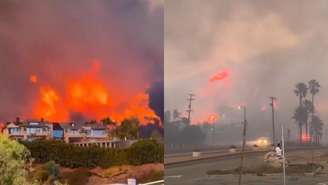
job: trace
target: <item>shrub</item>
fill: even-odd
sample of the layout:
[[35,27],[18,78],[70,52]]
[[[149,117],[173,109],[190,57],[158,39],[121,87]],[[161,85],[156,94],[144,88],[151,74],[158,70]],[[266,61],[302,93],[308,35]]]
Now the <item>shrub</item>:
[[29,151],[22,145],[15,141],[10,139],[5,136],[1,134],[0,135],[0,184],[3,185],[16,185],[27,184],[26,179],[27,175],[27,171],[25,170],[26,166],[26,163],[30,155]]
[[60,171],[58,163],[57,165],[54,161],[50,161],[48,162],[43,166],[43,170],[47,172],[50,175],[48,176],[55,180],[56,179],[58,179],[60,175]]
[[33,173],[33,180],[39,182],[46,182],[48,180],[49,176],[49,174],[46,170],[42,169],[39,169]]
[[96,146],[84,147],[80,147],[75,145],[69,144],[59,141],[55,141],[37,140],[39,141],[26,142],[22,142],[31,152],[32,157],[35,158],[36,162],[45,163],[51,160],[60,165],[66,167],[74,168],[81,167],[95,167],[99,166],[105,168],[116,165],[132,164],[136,165],[141,164],[157,162],[163,162],[164,156],[164,148],[163,144],[159,144],[154,140],[142,140],[137,142],[127,149],[117,149],[103,148]]
[[145,164],[146,163],[163,162],[164,154],[164,149],[163,145],[157,143],[156,140],[142,140],[135,143],[129,148],[128,153],[128,157],[130,164],[137,165]]

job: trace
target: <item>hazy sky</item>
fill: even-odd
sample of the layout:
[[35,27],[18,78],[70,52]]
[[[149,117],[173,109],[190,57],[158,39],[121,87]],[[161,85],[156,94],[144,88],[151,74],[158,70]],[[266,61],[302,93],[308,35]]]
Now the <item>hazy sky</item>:
[[[278,100],[278,122],[286,124],[295,125],[292,116],[294,109],[298,105],[298,100],[294,93],[294,87],[297,82],[307,82],[312,79],[318,80],[322,87],[316,99],[317,112],[322,118],[324,122],[328,122],[328,54],[326,50],[328,46],[328,1],[322,0],[317,1],[297,0],[286,1],[236,0],[221,0],[217,1],[207,0],[166,0],[165,15],[165,109],[172,109],[177,108],[184,112],[187,106],[186,99],[187,93],[192,92],[196,94],[196,99],[194,103],[194,121],[206,119],[210,113],[225,114],[225,121],[236,120],[236,116],[241,114],[234,108],[240,104],[247,104],[248,110],[249,122],[258,125],[266,125],[270,128],[269,96],[276,96]],[[209,79],[219,71],[228,71],[229,75],[227,79],[210,83]]]

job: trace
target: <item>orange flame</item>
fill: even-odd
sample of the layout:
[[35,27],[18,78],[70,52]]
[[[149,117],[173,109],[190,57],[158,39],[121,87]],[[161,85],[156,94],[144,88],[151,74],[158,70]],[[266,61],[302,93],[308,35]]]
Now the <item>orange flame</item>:
[[30,76],[30,82],[33,83],[37,83],[38,79],[36,75],[35,76],[34,74]]
[[302,141],[305,142],[309,142],[311,139],[311,137],[307,134],[302,134]]
[[48,120],[64,120],[68,117],[68,113],[64,110],[62,109],[66,108],[61,104],[61,99],[56,91],[52,88],[48,86],[45,86],[40,88],[40,99],[36,106],[35,110],[34,111],[34,115],[39,118],[44,118]]
[[218,121],[219,121],[220,116],[217,114],[212,114],[208,117],[208,121],[207,119],[208,123],[213,124],[217,122]]
[[70,113],[75,112],[79,112],[87,116],[87,118],[100,120],[106,117],[108,117],[120,123],[124,119],[134,117],[138,118],[141,122],[143,124],[149,123],[152,118],[158,119],[158,117],[155,113],[149,106],[149,96],[145,91],[137,93],[133,96],[127,96],[119,88],[109,88],[108,85],[97,77],[97,72],[100,67],[99,61],[93,63],[91,73],[87,73],[77,78],[69,80],[68,81],[63,93],[59,93],[59,91],[49,85],[40,87],[40,97],[37,101],[34,111],[34,117],[41,118],[53,121],[70,121]]
[[228,78],[230,74],[231,73],[227,70],[223,70],[225,71],[221,71],[219,72],[209,79],[210,82],[220,81]]

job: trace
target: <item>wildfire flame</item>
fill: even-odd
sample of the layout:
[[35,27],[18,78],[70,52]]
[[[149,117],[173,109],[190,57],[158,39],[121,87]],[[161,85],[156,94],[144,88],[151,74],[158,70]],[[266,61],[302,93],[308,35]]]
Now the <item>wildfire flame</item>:
[[220,71],[208,80],[211,82],[220,81],[228,78],[230,74],[228,70],[223,70],[225,71]]
[[302,134],[302,141],[305,142],[309,142],[311,139],[311,137],[307,134]]
[[208,117],[208,121],[207,119],[208,123],[213,124],[217,122],[218,121],[219,121],[220,116],[217,114],[212,114]]
[[35,76],[34,74],[30,76],[30,82],[33,83],[37,83],[38,79],[36,75]]
[[159,118],[149,106],[149,95],[144,91],[137,93],[132,96],[125,96],[123,91],[121,93],[119,88],[109,88],[107,84],[97,77],[97,71],[99,70],[100,66],[99,62],[95,62],[92,66],[91,72],[79,76],[66,82],[66,87],[63,92],[49,85],[41,85],[39,98],[35,104],[33,115],[35,117],[53,121],[69,121],[71,112],[76,112],[81,113],[91,119],[95,119],[100,120],[106,117],[109,117],[115,121],[120,122],[126,118],[134,117],[138,118],[142,124],[150,123],[149,118]]

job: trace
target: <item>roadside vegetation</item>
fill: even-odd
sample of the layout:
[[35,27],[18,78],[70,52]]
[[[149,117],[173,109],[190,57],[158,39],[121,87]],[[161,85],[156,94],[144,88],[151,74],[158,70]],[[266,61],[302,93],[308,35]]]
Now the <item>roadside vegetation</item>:
[[162,163],[164,160],[164,148],[163,144],[159,144],[156,140],[144,139],[146,140],[141,140],[135,143],[127,149],[117,149],[103,148],[96,146],[85,147],[81,147],[69,144],[59,141],[50,141],[44,140],[29,142],[22,142],[31,153],[31,155],[37,163],[45,163],[49,161],[53,161],[59,164],[64,167],[74,168],[83,167],[89,168],[98,167],[106,168],[117,165],[139,165],[149,163]]
[[11,140],[5,136],[0,134],[0,184],[3,185],[46,185],[50,183],[56,185],[60,185],[61,183],[57,179],[59,172],[54,163],[50,163],[46,165],[42,172],[39,173],[41,179],[28,178],[32,173],[31,156],[29,150],[24,146],[15,141]]
[[[164,178],[163,170],[164,150],[164,146],[155,140],[145,139],[137,142],[127,149],[106,149],[94,146],[84,148],[57,141],[47,141],[43,140],[30,142],[24,142],[20,143],[10,139],[5,136],[0,134],[0,185],[62,185],[62,183],[73,185],[86,185],[89,181],[90,176],[100,177],[99,173],[108,172],[106,176],[103,176],[103,179],[116,177],[118,174],[123,178],[135,176],[141,182],[146,182],[150,180],[158,180]],[[118,170],[116,174],[112,172],[116,169],[125,169],[123,170]],[[99,169],[95,173],[93,169]],[[157,163],[160,167],[156,166]]]

